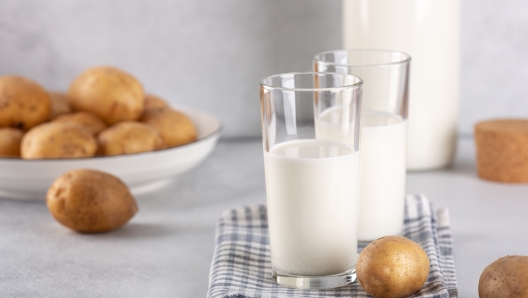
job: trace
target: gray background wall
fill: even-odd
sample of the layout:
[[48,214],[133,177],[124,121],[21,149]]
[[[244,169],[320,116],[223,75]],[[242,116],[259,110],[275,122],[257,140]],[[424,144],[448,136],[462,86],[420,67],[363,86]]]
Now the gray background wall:
[[[175,103],[207,110],[217,115],[225,124],[225,137],[260,136],[258,82],[263,77],[277,73],[311,69],[312,54],[325,50],[341,48],[341,1],[301,0],[274,1],[266,0],[174,0],[170,1],[128,0],[23,0],[0,0],[0,74],[17,74],[30,77],[49,89],[66,90],[74,76],[90,66],[105,64],[113,65],[129,71],[142,81],[146,89]],[[462,134],[471,134],[473,122],[484,118],[504,116],[528,116],[528,20],[525,16],[528,9],[528,2],[520,0],[462,0],[462,79],[460,125]]]

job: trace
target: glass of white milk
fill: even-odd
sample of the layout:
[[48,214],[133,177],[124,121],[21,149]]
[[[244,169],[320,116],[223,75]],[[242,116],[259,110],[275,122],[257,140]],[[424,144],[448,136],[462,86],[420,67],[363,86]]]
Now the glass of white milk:
[[[361,137],[361,165],[360,206],[358,236],[359,241],[372,241],[384,236],[401,234],[403,229],[406,165],[407,122],[408,106],[410,56],[401,52],[382,50],[337,50],[317,54],[314,59],[314,70],[321,72],[335,72],[356,75],[364,81],[362,100],[363,107]],[[321,113],[317,122],[317,139],[334,140],[353,144],[357,141],[349,136],[335,135],[336,123],[340,121],[341,107],[336,105]]]
[[[262,80],[260,84],[261,112],[267,201],[273,279],[280,285],[294,288],[307,289],[335,288],[351,283],[355,280],[355,267],[357,252],[357,232],[359,193],[359,154],[362,80],[355,76],[346,74],[309,72],[274,75]],[[324,111],[339,107],[339,120],[334,122],[336,140],[318,139],[316,122]]]

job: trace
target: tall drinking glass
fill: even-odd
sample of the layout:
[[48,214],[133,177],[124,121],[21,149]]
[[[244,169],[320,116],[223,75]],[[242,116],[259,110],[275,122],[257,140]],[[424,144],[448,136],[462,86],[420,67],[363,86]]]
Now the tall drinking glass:
[[[355,76],[345,74],[308,72],[273,75],[260,82],[261,113],[269,229],[273,279],[280,285],[303,289],[318,289],[339,287],[354,281],[357,250],[357,231],[359,188],[359,142],[362,80]],[[340,108],[333,123],[318,124],[321,114],[331,108]],[[329,140],[317,138],[321,127],[331,130],[339,140]],[[345,143],[339,139],[354,140]]]
[[[352,74],[364,79],[361,142],[361,186],[358,237],[359,241],[372,241],[384,236],[401,234],[403,227],[406,168],[407,123],[410,55],[400,52],[382,50],[337,50],[317,54],[314,59],[314,70],[322,72],[334,72]],[[321,118],[328,119],[340,113],[338,107],[324,112]],[[324,139],[346,141],[329,135],[324,135]],[[349,144],[355,141],[349,138]]]

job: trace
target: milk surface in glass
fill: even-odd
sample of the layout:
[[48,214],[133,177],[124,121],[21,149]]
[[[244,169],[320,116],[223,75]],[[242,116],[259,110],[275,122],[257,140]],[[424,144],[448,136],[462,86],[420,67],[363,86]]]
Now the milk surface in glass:
[[[397,114],[367,110],[362,113],[361,148],[360,203],[358,241],[371,241],[383,236],[401,234],[403,226],[406,160],[406,145],[407,121]],[[352,134],[348,135],[342,132],[340,125],[343,113],[343,108],[338,106],[325,110],[316,120],[316,139],[322,139],[353,143]]]
[[359,190],[359,155],[352,147],[340,142],[324,140],[308,139],[288,141],[274,145],[269,152],[264,152],[269,229],[272,265],[275,270],[297,275],[318,276],[342,273],[355,268],[357,249],[357,225]]

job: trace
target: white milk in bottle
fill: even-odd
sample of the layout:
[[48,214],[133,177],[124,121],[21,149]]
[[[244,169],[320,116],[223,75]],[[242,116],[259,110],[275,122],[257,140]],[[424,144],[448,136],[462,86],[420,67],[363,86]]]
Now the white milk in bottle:
[[318,276],[342,273],[354,268],[357,254],[357,225],[359,190],[359,153],[345,143],[325,140],[308,139],[288,141],[274,145],[269,152],[264,152],[267,199],[272,266],[275,270],[291,274],[309,276]]
[[[459,92],[459,30],[460,0],[344,0],[343,5],[344,13],[343,17],[344,49],[386,49],[406,52],[412,57],[410,74],[409,113],[409,129],[407,155],[407,169],[412,170],[423,170],[444,167],[452,162],[456,147]],[[367,85],[368,80],[364,78]]]

